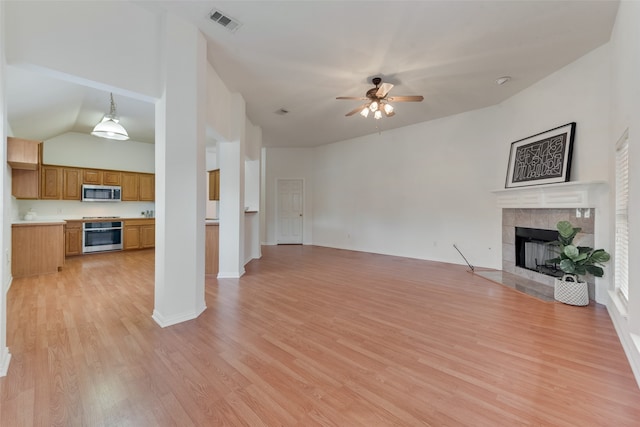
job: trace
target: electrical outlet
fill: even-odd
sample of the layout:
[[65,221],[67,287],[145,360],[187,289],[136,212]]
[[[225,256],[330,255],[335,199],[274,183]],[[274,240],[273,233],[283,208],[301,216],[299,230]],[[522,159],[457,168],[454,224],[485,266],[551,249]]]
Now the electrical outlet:
[[590,218],[590,213],[591,209],[589,208],[587,208],[584,213],[584,218]]
[[582,216],[582,210],[579,208],[577,208],[576,211],[576,218],[581,218]]

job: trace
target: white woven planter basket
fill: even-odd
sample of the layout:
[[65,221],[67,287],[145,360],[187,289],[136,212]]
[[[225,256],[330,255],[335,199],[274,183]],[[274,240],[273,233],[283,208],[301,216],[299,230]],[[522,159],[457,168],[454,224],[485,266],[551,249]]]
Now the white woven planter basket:
[[566,304],[578,306],[585,306],[589,304],[588,289],[587,283],[578,281],[576,277],[572,275],[565,275],[560,279],[555,279],[554,294],[555,301],[556,300]]

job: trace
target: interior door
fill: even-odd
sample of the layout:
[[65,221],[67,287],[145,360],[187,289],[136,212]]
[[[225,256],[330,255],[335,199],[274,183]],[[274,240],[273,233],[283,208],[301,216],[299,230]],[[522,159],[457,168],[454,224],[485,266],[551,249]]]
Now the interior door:
[[303,216],[303,179],[277,179],[277,244],[302,244]]

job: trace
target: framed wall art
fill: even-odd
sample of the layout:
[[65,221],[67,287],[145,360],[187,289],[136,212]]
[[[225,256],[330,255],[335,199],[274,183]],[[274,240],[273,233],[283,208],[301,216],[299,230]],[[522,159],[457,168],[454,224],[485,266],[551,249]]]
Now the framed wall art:
[[528,186],[564,182],[569,181],[570,177],[572,150],[577,123],[573,122],[511,143],[505,188]]

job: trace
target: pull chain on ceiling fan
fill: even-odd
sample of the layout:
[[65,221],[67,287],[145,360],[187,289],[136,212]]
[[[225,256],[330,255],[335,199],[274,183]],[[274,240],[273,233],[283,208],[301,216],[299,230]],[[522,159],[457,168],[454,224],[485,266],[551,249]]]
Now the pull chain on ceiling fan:
[[366,97],[338,97],[335,99],[344,100],[362,100],[369,101],[344,115],[351,116],[358,113],[364,117],[368,117],[369,113],[373,113],[375,119],[380,119],[383,114],[388,117],[395,115],[394,109],[390,102],[420,102],[425,98],[422,96],[398,96],[388,97],[389,92],[395,85],[388,83],[383,83],[381,77],[374,77],[371,82],[376,86],[366,92]]

